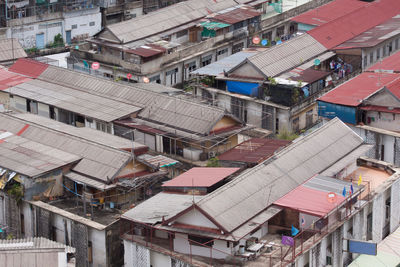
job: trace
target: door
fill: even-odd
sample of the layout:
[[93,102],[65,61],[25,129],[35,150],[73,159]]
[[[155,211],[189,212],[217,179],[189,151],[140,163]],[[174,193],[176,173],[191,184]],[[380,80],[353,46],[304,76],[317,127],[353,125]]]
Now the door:
[[70,31],[66,31],[66,42],[67,44],[71,44],[71,31],[69,30]]
[[45,47],[44,40],[44,33],[40,33],[42,34],[36,34],[36,48],[41,49],[43,49]]

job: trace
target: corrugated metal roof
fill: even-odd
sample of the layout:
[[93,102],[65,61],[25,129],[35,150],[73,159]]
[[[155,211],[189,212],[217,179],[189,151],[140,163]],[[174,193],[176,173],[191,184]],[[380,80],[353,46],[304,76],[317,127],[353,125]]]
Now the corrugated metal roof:
[[308,34],[304,34],[292,39],[265,51],[248,58],[248,61],[260,70],[266,77],[273,77],[296,67],[326,51],[326,48]]
[[124,85],[92,76],[52,66],[49,66],[38,78],[46,81],[64,85],[66,87],[76,88],[81,91],[100,96],[113,100],[143,108],[139,113],[139,117],[144,119],[153,121],[158,124],[171,126],[176,129],[181,129],[192,133],[203,134],[209,134],[213,126],[227,113],[222,109],[188,100],[157,93],[146,89],[151,86],[159,87],[161,85],[149,84],[145,86],[139,83],[131,85]]
[[253,18],[261,15],[261,13],[257,11],[253,8],[249,6],[237,6],[232,9],[224,10],[223,10],[219,12],[214,16],[211,18],[214,20],[220,21],[229,24],[234,24],[238,22]]
[[93,179],[77,173],[73,172],[68,172],[70,173],[65,174],[65,178],[66,177],[80,184],[84,184],[97,189],[102,190],[108,190],[116,187],[116,185],[114,184],[106,184],[103,182],[97,181]]
[[320,128],[306,136],[298,138],[296,141],[279,152],[273,157],[261,164],[240,175],[230,182],[204,197],[197,205],[217,222],[230,232],[239,227],[265,209],[275,201],[314,175],[334,164],[340,159],[361,145],[363,142],[362,138],[355,133],[340,120],[335,118]]
[[290,143],[291,142],[287,140],[269,139],[257,138],[253,138],[239,144],[233,148],[218,156],[218,159],[224,161],[231,161],[253,163],[258,163],[268,158],[273,155],[276,151]]
[[[69,135],[41,126],[29,123],[29,127],[20,135],[24,138],[50,147],[84,158],[72,169],[75,171],[88,176],[93,177],[99,180],[106,181],[115,177],[120,171],[131,159],[131,155],[130,153],[88,141],[81,138]],[[6,129],[11,133],[15,134],[25,127],[27,121],[5,114],[0,114],[0,129]]]
[[318,99],[320,101],[342,105],[351,106],[359,106],[362,102],[365,99],[385,86],[396,80],[400,79],[400,74],[380,73],[372,73],[364,72],[352,79],[340,85]]
[[3,90],[13,86],[15,86],[21,83],[27,82],[27,81],[31,80],[30,78],[19,75],[8,71],[4,69],[0,68],[0,90]]
[[25,51],[22,47],[18,40],[19,39],[12,38],[14,39],[9,38],[11,39],[6,39],[0,40],[0,62],[10,61],[15,59],[28,57]]
[[164,53],[166,50],[166,49],[160,46],[152,44],[145,44],[147,45],[140,46],[133,49],[126,50],[128,51],[126,52],[132,53],[138,55],[142,57],[152,57],[152,56]]
[[238,171],[241,168],[234,168],[212,167],[195,167],[191,169],[178,176],[173,179],[166,182],[161,187],[209,187],[223,180]]
[[[53,170],[59,169],[71,163],[76,162],[82,158],[78,156],[46,145],[38,143],[8,132],[0,132],[0,165],[1,167],[29,177],[37,177]],[[3,139],[1,135],[5,136]]]
[[370,67],[367,71],[372,72],[386,72],[384,71],[391,72],[400,72],[400,51],[398,51],[390,56],[383,59]]
[[[324,216],[334,209],[343,202],[346,198],[341,194],[346,187],[347,198],[351,188],[351,183],[337,179],[323,176],[321,175],[316,175],[307,181],[273,203],[276,205],[293,209],[297,211],[320,217]],[[328,193],[335,192],[337,201],[333,203],[328,201]],[[362,188],[353,183],[353,194],[359,192]]]
[[161,167],[167,167],[167,165],[170,165],[179,164],[180,162],[174,159],[166,157],[167,156],[159,155],[153,156],[148,154],[144,154],[137,157],[138,160],[146,162],[146,163],[151,165],[154,168]]
[[204,17],[211,13],[212,13],[231,7],[233,7],[243,2],[249,2],[251,1],[217,0],[190,0],[175,4],[171,6],[160,9],[147,15],[107,26],[106,29],[110,31],[120,40],[124,43],[128,43],[133,41],[142,39],[168,30]]
[[223,74],[224,71],[228,72],[229,71],[244,61],[249,57],[256,54],[258,52],[256,51],[242,51],[229,56],[217,61],[191,72],[191,74],[203,75],[216,76],[220,74]]
[[384,22],[394,16],[400,13],[400,5],[398,4],[398,0],[386,0],[384,1],[375,1],[358,9],[354,10],[354,11],[325,24],[308,31],[308,33],[328,49],[331,49],[346,41],[351,39],[360,34]]
[[162,222],[163,218],[166,220],[174,216],[185,209],[189,207],[193,204],[193,201],[197,202],[204,196],[198,196],[179,194],[171,194],[162,192],[143,202],[137,206],[124,213],[121,217],[126,219],[144,223],[153,224],[160,222]]
[[28,238],[20,239],[0,239],[0,250],[2,251],[13,250],[24,249],[22,250],[33,249],[49,249],[47,250],[56,249],[65,249],[66,254],[67,253],[75,253],[75,248],[53,241],[43,237],[26,237]]
[[361,110],[372,111],[383,112],[387,113],[400,114],[400,108],[387,107],[371,105],[367,105],[369,106],[364,106],[360,107]]
[[328,3],[322,6],[313,9],[309,11],[295,17],[290,20],[300,23],[311,25],[319,26],[334,20],[354,11],[364,6],[370,4],[366,1],[354,0],[336,0]]
[[79,114],[99,120],[108,122],[128,116],[140,110],[141,108],[107,98],[108,97],[94,95],[64,86],[49,82],[38,80],[37,79],[22,83],[4,90],[8,93],[29,99]]
[[363,144],[338,161],[335,165],[332,166],[322,172],[321,175],[329,177],[333,177],[342,170],[349,166],[349,165],[353,165],[359,157],[366,155],[369,150],[373,148],[373,145],[367,144]]
[[97,143],[101,145],[108,146],[118,149],[131,149],[133,146],[135,151],[140,150],[147,148],[147,146],[136,142],[132,142],[131,140],[97,130],[86,127],[77,127],[63,123],[40,116],[28,113],[23,113],[13,115],[27,122],[26,123],[39,125],[62,133],[91,141]]
[[9,71],[25,75],[29,77],[36,78],[50,65],[40,62],[30,59],[18,59],[9,69]]
[[385,42],[390,38],[400,35],[400,16],[396,16],[388,20],[383,23],[376,26],[339,45],[334,48],[335,50],[355,48],[374,47],[381,43]]

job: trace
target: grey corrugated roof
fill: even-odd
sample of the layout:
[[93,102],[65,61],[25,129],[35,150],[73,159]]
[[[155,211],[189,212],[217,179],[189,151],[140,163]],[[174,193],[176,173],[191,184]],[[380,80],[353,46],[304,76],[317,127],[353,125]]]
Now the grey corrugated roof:
[[74,166],[73,170],[80,173],[106,182],[107,178],[111,179],[117,175],[120,171],[131,159],[131,153],[116,149],[85,140],[81,138],[65,134],[64,133],[40,126],[6,114],[0,114],[0,129],[4,129],[15,134],[17,133],[28,124],[29,126],[21,135],[23,138],[78,156],[83,158]]
[[150,224],[154,224],[162,221],[163,217],[166,220],[174,216],[185,209],[189,207],[193,204],[193,197],[195,202],[198,202],[204,196],[196,196],[180,194],[171,194],[162,192],[143,202],[134,208],[124,213],[121,217],[127,219]]
[[300,36],[289,40],[273,47],[272,48],[248,58],[248,61],[255,66],[268,77],[273,77],[292,69],[302,64],[310,59],[319,55],[327,50],[324,46],[308,34],[304,34]]
[[67,253],[75,253],[75,248],[53,241],[43,237],[26,237],[28,238],[20,239],[0,239],[0,250],[3,251],[12,250],[25,249],[23,250],[30,249],[65,249],[66,254]]
[[242,51],[229,56],[208,65],[191,72],[191,74],[204,75],[212,76],[216,76],[220,74],[223,74],[224,71],[228,72],[229,71],[233,68],[241,63],[247,58],[257,53],[256,51],[250,52],[252,51]]
[[6,39],[0,40],[0,62],[6,61],[10,61],[14,59],[22,58],[27,57],[27,55],[25,51],[22,47],[18,40],[19,39],[13,39],[9,38],[11,39]]
[[110,31],[120,40],[124,43],[128,43],[133,41],[138,40],[163,32],[206,16],[211,12],[215,12],[241,4],[241,3],[250,2],[249,0],[199,0],[189,0],[172,5],[143,16],[107,26],[106,29]]
[[109,99],[107,97],[97,96],[90,94],[64,86],[36,79],[15,86],[4,90],[11,94],[19,96],[69,111],[90,117],[101,121],[110,122],[117,119],[125,117],[140,110],[141,108]]
[[[77,161],[81,159],[79,156],[48,146],[24,138],[8,132],[0,132],[0,137],[2,141],[0,144],[0,167],[31,177],[36,177],[69,164]],[[7,137],[3,136],[7,135]]]
[[94,188],[96,188],[100,190],[108,190],[112,188],[114,188],[117,186],[114,184],[108,185],[85,176],[74,172],[70,172],[64,175],[66,176],[66,177],[80,184],[84,184]]
[[208,134],[214,125],[225,115],[225,111],[222,109],[203,104],[158,93],[143,88],[153,86],[159,86],[161,85],[149,84],[145,86],[140,84],[126,85],[84,74],[52,66],[50,66],[38,77],[41,79],[73,88],[86,92],[143,108],[139,113],[139,117],[149,120],[162,125],[166,125],[194,133],[203,135]]
[[342,122],[338,119],[334,119],[305,137],[301,137],[291,144],[263,163],[239,176],[233,180],[203,198],[197,205],[217,222],[230,232],[234,230],[249,220],[284,195],[314,175],[324,170],[355,149],[360,146],[363,142],[362,138],[355,133]]
[[[333,192],[337,194],[337,195],[341,195],[344,187],[350,189],[351,182],[333,178],[322,176],[324,175],[316,175],[304,183],[303,186],[321,191],[328,192]],[[353,186],[354,192],[358,192],[362,188],[365,186],[359,186],[355,183],[353,183]]]
[[36,124],[63,133],[80,138],[81,138],[103,145],[108,146],[119,149],[131,149],[133,146],[135,150],[141,148],[148,146],[135,142],[132,144],[131,140],[110,134],[97,130],[86,127],[77,127],[63,123],[50,119],[40,116],[29,113],[23,113],[12,115],[24,120],[28,123]]

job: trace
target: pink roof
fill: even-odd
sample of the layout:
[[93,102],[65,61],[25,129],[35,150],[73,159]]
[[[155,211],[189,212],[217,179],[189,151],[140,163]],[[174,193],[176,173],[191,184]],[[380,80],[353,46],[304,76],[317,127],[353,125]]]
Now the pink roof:
[[368,2],[364,2],[359,0],[336,0],[314,9],[293,18],[292,17],[292,21],[296,21],[296,22],[310,25],[314,25],[319,26],[343,16],[356,10],[368,4]]
[[9,71],[25,75],[29,77],[36,78],[38,77],[47,69],[48,65],[44,63],[40,62],[30,59],[21,58],[16,61],[9,69]]
[[162,185],[164,187],[209,187],[221,181],[239,170],[241,168],[232,168],[210,167],[195,167],[167,182]]
[[[318,100],[321,101],[337,104],[349,106],[356,106],[360,105],[362,101],[385,86],[388,86],[392,82],[400,78],[400,74],[384,73],[375,73],[365,72],[361,74],[341,85],[319,98]],[[395,88],[394,84],[398,84],[398,82],[392,84],[393,89]],[[392,89],[390,89],[393,93]]]
[[328,213],[336,207],[336,206],[344,201],[344,197],[342,195],[336,194],[337,200],[335,203],[330,203],[327,198],[328,192],[322,191],[301,185],[295,189],[290,192],[275,202],[273,203],[276,205],[293,209],[298,210],[301,212],[317,216],[322,217]]
[[392,55],[383,59],[382,61],[377,63],[370,67],[367,71],[373,72],[375,71],[382,70],[386,70],[396,72],[400,72],[400,51]]
[[31,80],[30,78],[10,72],[4,69],[0,69],[0,90],[3,90]]
[[328,49],[331,49],[346,41],[351,39],[360,34],[382,23],[400,13],[400,6],[397,0],[387,0],[383,1],[375,1],[367,4],[356,10],[325,24],[308,31],[309,34]]
[[396,114],[400,114],[400,108],[392,108],[380,106],[370,105],[366,106],[361,107],[362,110],[371,111],[375,111],[389,113]]

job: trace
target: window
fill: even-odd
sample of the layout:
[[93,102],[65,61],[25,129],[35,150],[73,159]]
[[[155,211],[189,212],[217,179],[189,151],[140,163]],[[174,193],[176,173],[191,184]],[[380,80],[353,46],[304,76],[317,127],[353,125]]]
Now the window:
[[209,56],[202,57],[202,67],[206,66],[207,65],[211,64],[212,60],[212,55],[207,55]]
[[228,52],[228,48],[224,48],[224,49],[219,50],[217,54],[220,55],[222,55]]
[[53,106],[50,106],[49,109],[50,118],[56,120],[56,114]]
[[367,240],[371,240],[372,238],[372,213],[369,213],[367,217]]
[[363,59],[364,63],[364,69],[366,67],[368,62],[367,61],[367,56],[364,56],[364,61]]
[[77,29],[77,24],[73,24],[75,25],[71,25],[71,29]]
[[176,38],[180,38],[187,35],[188,34],[188,30],[183,30],[176,33]]
[[388,45],[388,50],[389,56],[390,54],[393,50],[392,43],[391,41]]
[[231,247],[230,246],[230,242],[228,241],[227,241],[227,248]]
[[385,46],[382,48],[383,52],[383,56],[381,57],[385,57],[387,52],[386,46]]
[[379,59],[380,57],[380,48],[377,49],[377,54],[376,58]]
[[177,80],[178,67],[174,69],[166,72],[167,83],[168,81],[170,85],[172,85],[176,84]]
[[153,82],[160,84],[161,82],[160,75],[155,75],[157,76],[150,77],[149,80],[150,83]]
[[275,123],[275,134],[278,134],[279,132],[279,118],[276,118]]
[[373,63],[373,53],[372,51],[369,55],[370,64]]
[[307,128],[311,126],[313,123],[313,109],[312,109],[306,112],[306,126]]
[[384,149],[384,145],[381,145],[380,150],[380,160],[384,161],[384,151],[385,153]]
[[233,45],[232,50],[232,54],[239,52],[243,49],[244,45],[244,43],[243,42]]
[[284,26],[280,26],[282,27],[278,27],[276,31],[277,38],[278,37],[282,37],[280,36],[284,35]]
[[21,234],[24,235],[25,235],[25,227],[24,220],[24,216],[21,212],[20,216],[20,220],[21,224],[20,223],[21,227]]
[[396,39],[395,42],[395,50],[399,49],[399,39]]
[[91,22],[90,21],[89,26],[95,26],[95,22],[93,22],[95,21]]
[[386,220],[390,220],[390,211],[391,199],[390,197],[386,200],[385,205],[386,209],[385,210],[385,218]]

